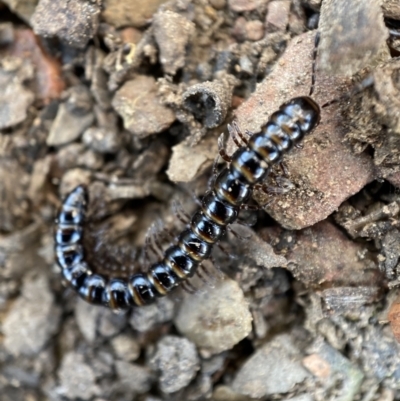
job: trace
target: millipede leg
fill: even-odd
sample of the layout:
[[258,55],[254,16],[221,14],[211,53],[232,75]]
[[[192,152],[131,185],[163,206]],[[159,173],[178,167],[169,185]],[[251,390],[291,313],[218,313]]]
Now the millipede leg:
[[245,135],[249,138],[251,138],[254,134],[254,133],[246,129],[244,132]]
[[217,243],[217,247],[227,256],[228,256],[229,259],[238,259],[238,256],[228,252],[224,246],[223,247],[221,243]]
[[244,204],[240,206],[240,210],[252,211],[256,211],[260,210],[260,206],[258,205],[254,205]]
[[289,176],[289,171],[287,166],[286,163],[282,162],[280,162],[279,165],[280,168],[283,173],[284,176],[287,177]]
[[318,30],[315,37],[313,53],[312,58],[313,56],[312,69],[311,84],[309,94],[310,97],[313,94],[315,86],[316,78],[316,62],[318,50],[318,48],[320,40],[320,33]]
[[182,282],[181,286],[184,291],[192,295],[196,293],[197,291],[197,289],[190,283],[186,280],[187,281]]
[[215,271],[216,271],[220,279],[224,278],[224,274],[221,268],[217,263],[214,257],[211,254],[210,259],[210,260],[213,266]]
[[224,161],[228,163],[229,163],[233,160],[232,159],[226,152],[224,148],[223,138],[223,134],[222,133],[218,139],[218,150],[219,154]]
[[[245,137],[242,132],[236,121],[234,121],[233,124],[232,124],[236,134],[239,136],[243,143],[243,144],[247,146],[248,142],[248,138]],[[245,133],[247,136],[251,136],[249,132],[250,131],[245,131]]]
[[368,76],[361,81],[361,82],[354,86],[353,90],[347,93],[340,97],[327,102],[322,105],[321,108],[325,108],[331,105],[342,102],[342,101],[346,101],[350,99],[361,92],[368,87],[373,85],[374,83],[374,79],[372,75],[368,75]]
[[174,215],[185,225],[189,224],[190,220],[190,216],[185,212],[182,206],[178,201],[174,201],[172,206]]
[[211,275],[211,274],[203,264],[201,264],[196,272],[197,275],[201,281],[205,284],[210,287],[214,287],[215,278],[216,277]]
[[233,235],[238,239],[242,241],[243,241],[247,240],[251,238],[249,235],[249,237],[245,237],[240,234],[236,231],[230,226],[227,227],[227,228],[232,235]]
[[287,178],[283,176],[278,176],[274,178],[278,185],[276,186],[265,184],[255,184],[254,189],[263,191],[265,193],[269,195],[280,194],[284,194],[295,188],[295,185]]
[[228,131],[229,133],[231,138],[235,144],[238,148],[242,147],[242,145],[238,139],[237,136],[236,126],[234,126],[234,127],[229,124],[227,125]]

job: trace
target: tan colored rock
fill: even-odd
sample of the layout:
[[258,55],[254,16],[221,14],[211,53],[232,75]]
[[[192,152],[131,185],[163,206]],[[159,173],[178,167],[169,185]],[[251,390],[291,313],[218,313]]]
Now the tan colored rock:
[[148,24],[160,5],[166,2],[166,0],[134,0],[136,1],[128,0],[105,0],[104,9],[102,17],[105,21],[116,27],[131,26],[139,28]]
[[124,127],[133,134],[141,138],[160,132],[168,128],[175,121],[175,115],[172,110],[162,105],[157,95],[157,87],[155,79],[149,76],[140,75],[126,82],[116,93],[112,101],[112,105],[124,121]]
[[290,11],[291,1],[282,0],[284,1],[271,1],[268,5],[268,9],[266,19],[266,28],[268,32],[279,31],[285,31],[289,22],[289,15]]
[[207,291],[186,297],[182,303],[175,321],[177,327],[180,332],[193,342],[196,346],[209,353],[215,354],[231,348],[249,334],[251,330],[252,317],[242,291],[239,287],[236,281],[228,279],[223,281],[218,282],[214,288],[207,289]]
[[167,172],[169,179],[174,182],[190,182],[203,173],[209,168],[215,158],[218,150],[217,142],[217,138],[211,136],[202,141],[194,147],[192,147],[182,142],[172,148],[173,153],[172,154]]
[[168,10],[158,12],[154,17],[154,36],[159,49],[159,58],[164,70],[165,74],[175,75],[178,70],[185,66],[186,59],[186,53],[188,45],[195,32],[195,24],[185,17],[177,13]]

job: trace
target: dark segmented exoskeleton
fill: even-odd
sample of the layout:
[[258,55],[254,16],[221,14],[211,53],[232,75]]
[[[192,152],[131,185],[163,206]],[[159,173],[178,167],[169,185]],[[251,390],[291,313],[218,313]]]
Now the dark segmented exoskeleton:
[[138,273],[125,277],[116,278],[94,273],[86,261],[83,245],[83,232],[87,203],[87,189],[83,186],[78,186],[65,198],[57,219],[55,237],[57,262],[62,269],[63,277],[78,294],[88,302],[109,307],[113,309],[121,309],[153,303],[157,297],[166,295],[183,281],[193,276],[202,261],[209,258],[213,245],[220,240],[227,226],[236,220],[240,209],[244,206],[251,196],[253,189],[266,178],[269,168],[280,161],[282,156],[316,127],[320,118],[320,108],[310,96],[296,97],[284,104],[273,114],[261,131],[251,136],[244,146],[239,147],[229,160],[229,165],[223,168],[216,178],[209,191],[202,199],[200,208],[192,217],[187,227],[177,238],[176,244],[165,250],[161,261],[152,265],[146,273]]

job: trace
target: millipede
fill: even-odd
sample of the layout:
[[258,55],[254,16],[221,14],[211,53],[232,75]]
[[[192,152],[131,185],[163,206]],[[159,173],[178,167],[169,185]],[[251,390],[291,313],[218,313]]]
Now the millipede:
[[[314,50],[314,59],[311,89],[308,96],[295,97],[282,105],[269,119],[259,132],[253,134],[247,139],[236,126],[230,130],[238,134],[243,142],[231,156],[226,155],[220,146],[220,154],[228,164],[218,173],[201,201],[199,209],[194,213],[185,229],[176,237],[176,241],[164,251],[160,261],[151,265],[146,273],[135,273],[125,277],[110,277],[94,272],[85,259],[83,236],[88,200],[87,188],[82,185],[78,186],[69,193],[62,203],[61,209],[56,220],[55,235],[55,250],[57,263],[61,268],[63,278],[83,299],[92,304],[101,305],[117,310],[121,310],[153,303],[159,297],[165,296],[187,279],[193,276],[202,262],[209,258],[213,247],[223,236],[227,227],[238,219],[240,209],[245,209],[254,189],[259,188],[269,173],[271,166],[281,161],[283,155],[296,145],[317,126],[320,120],[320,107],[311,97],[315,81],[315,62],[316,50]],[[317,33],[315,42],[317,47],[319,38]]]

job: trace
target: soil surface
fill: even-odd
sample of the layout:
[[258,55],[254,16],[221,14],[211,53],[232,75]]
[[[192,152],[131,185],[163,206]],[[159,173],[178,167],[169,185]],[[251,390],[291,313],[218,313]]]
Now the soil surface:
[[[159,401],[184,400],[247,401],[251,400],[316,401],[400,401],[400,19],[398,0],[174,0],[0,0],[0,401]],[[261,209],[244,211],[201,271],[184,286],[153,305],[118,313],[86,303],[63,282],[54,255],[54,220],[64,197],[80,183],[89,190],[88,218],[84,228],[84,247],[88,263],[101,275],[124,277],[148,267],[183,228],[185,219],[199,207],[196,202],[209,188],[220,135],[225,154],[230,155],[238,148],[228,130],[259,132],[280,105],[297,96],[308,96],[312,84],[314,100],[322,107],[320,125],[270,171],[263,190],[256,190],[250,204]]]

